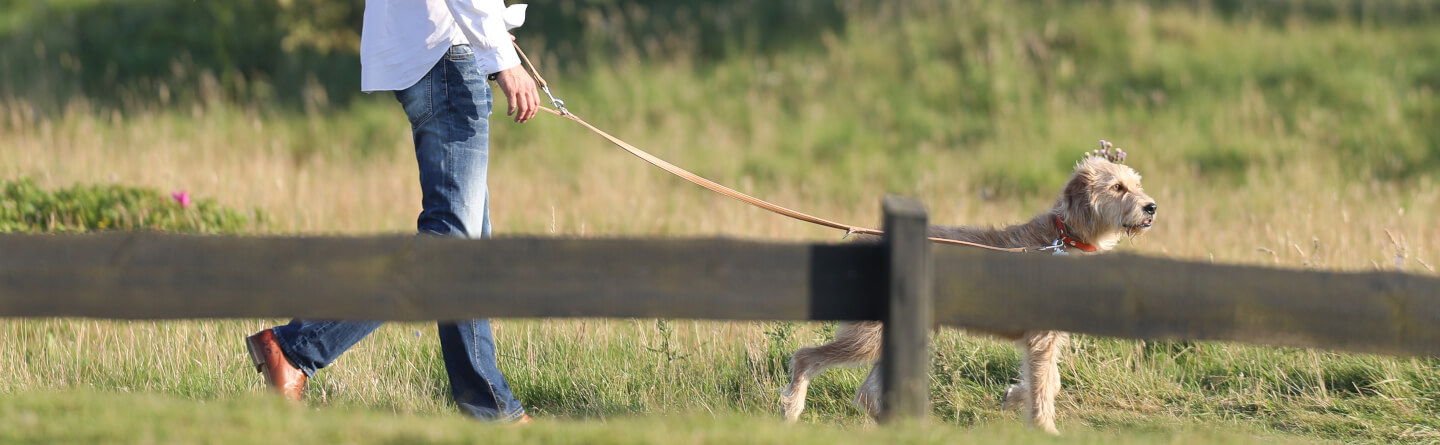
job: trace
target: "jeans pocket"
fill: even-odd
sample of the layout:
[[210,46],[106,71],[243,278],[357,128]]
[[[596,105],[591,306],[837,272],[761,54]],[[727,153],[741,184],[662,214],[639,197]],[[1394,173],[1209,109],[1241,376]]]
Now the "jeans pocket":
[[470,45],[453,45],[446,54],[447,59],[454,61],[466,60],[474,57],[474,51]]
[[421,78],[417,83],[406,89],[395,91],[395,96],[402,106],[413,129],[418,127],[434,115],[433,92],[432,84],[434,71],[433,69]]

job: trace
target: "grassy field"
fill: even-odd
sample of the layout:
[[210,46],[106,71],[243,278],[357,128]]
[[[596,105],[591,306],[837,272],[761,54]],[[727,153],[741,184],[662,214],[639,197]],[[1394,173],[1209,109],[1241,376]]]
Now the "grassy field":
[[[1166,430],[1127,432],[1079,429],[1060,439],[1010,424],[967,429],[950,425],[899,428],[837,427],[826,425],[785,426],[769,420],[733,415],[676,414],[650,417],[626,417],[603,421],[555,422],[536,426],[485,425],[453,416],[401,415],[375,410],[312,410],[252,397],[241,397],[221,403],[200,404],[173,397],[150,395],[123,395],[78,391],[53,396],[28,394],[18,397],[18,403],[0,406],[0,442],[94,443],[101,442],[262,444],[281,440],[350,443],[476,443],[625,444],[723,443],[792,444],[876,443],[953,443],[961,439],[987,443],[1094,444],[1219,444],[1302,443],[1297,440],[1249,430],[1242,425],[1225,432],[1190,426]],[[92,421],[72,428],[41,420],[50,416],[83,416]],[[205,429],[175,428],[184,422],[209,426]],[[129,408],[123,412],[106,408],[123,404]]]
[[[1396,269],[1430,275],[1440,263],[1440,192],[1435,183],[1440,161],[1440,43],[1436,2],[1298,2],[1284,8],[1179,2],[918,2],[877,5],[795,2],[829,11],[780,31],[694,13],[700,29],[717,28],[732,40],[718,43],[676,25],[685,14],[650,15],[645,1],[628,7],[605,4],[571,42],[537,27],[519,35],[570,108],[601,128],[705,176],[787,206],[846,222],[878,225],[880,196],[896,192],[921,198],[939,223],[1002,224],[1026,218],[1050,204],[1074,161],[1103,137],[1126,149],[1160,208],[1156,229],[1120,249],[1168,258],[1328,270]],[[316,378],[304,409],[261,399],[261,378],[246,367],[242,336],[284,320],[137,322],[49,319],[0,322],[0,441],[238,442],[263,440],[256,425],[279,424],[284,437],[369,441],[461,441],[480,436],[549,442],[785,441],[811,435],[815,441],[1046,442],[999,408],[998,397],[1016,371],[1016,352],[1001,342],[948,330],[938,333],[931,388],[939,425],[927,430],[874,431],[847,402],[863,371],[835,370],[816,380],[802,427],[780,428],[776,400],[789,351],[830,336],[833,324],[699,322],[676,320],[499,320],[502,366],[528,410],[550,426],[511,430],[467,423],[453,412],[432,325],[389,324]],[[73,1],[47,8],[0,7],[0,155],[0,179],[29,178],[50,189],[78,183],[117,183],[188,192],[239,209],[261,209],[272,221],[252,231],[285,234],[408,233],[419,209],[413,156],[403,115],[389,95],[344,95],[331,89],[267,87],[265,77],[197,58],[159,77],[130,77],[124,56],[113,71],[86,53],[85,17],[117,2]],[[1065,355],[1059,425],[1067,442],[1192,443],[1277,441],[1438,442],[1440,434],[1440,361],[1200,342],[1143,342],[1080,337]],[[791,241],[838,241],[840,234],[764,213],[669,177],[563,120],[545,116],[520,126],[494,119],[491,184],[497,234],[578,237],[728,236]],[[76,32],[31,30],[24,24],[53,19]],[[736,2],[748,16],[767,17],[764,3]],[[198,428],[170,427],[147,420],[158,415]]]

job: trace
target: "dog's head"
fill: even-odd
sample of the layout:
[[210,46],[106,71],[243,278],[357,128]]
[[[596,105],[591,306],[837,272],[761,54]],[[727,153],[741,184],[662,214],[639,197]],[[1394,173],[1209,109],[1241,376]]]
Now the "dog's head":
[[1141,176],[1133,169],[1116,161],[1124,158],[1111,155],[1089,155],[1077,164],[1057,203],[1057,214],[1061,217],[1072,234],[1103,249],[1109,249],[1123,236],[1137,236],[1144,233],[1153,225],[1158,206],[1155,201],[1144,192],[1141,183]]

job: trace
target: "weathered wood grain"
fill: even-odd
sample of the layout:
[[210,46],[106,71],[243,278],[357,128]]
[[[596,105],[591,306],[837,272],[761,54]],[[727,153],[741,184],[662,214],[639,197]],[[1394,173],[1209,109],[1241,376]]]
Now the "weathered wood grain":
[[126,319],[289,317],[350,319],[425,320],[483,317],[655,317],[758,320],[878,319],[885,292],[882,245],[826,245],[780,244],[717,239],[699,240],[600,240],[524,239],[464,240],[406,236],[359,238],[251,238],[111,233],[104,234],[53,236],[0,235],[0,317],[69,316]]
[[[853,244],[827,245],[776,244],[727,240],[571,240],[509,239],[470,241],[403,236],[367,238],[249,238],[112,233],[88,235],[0,235],[0,317],[74,316],[125,319],[287,317],[421,320],[477,317],[648,317],[771,320],[879,319],[885,310],[887,256],[882,245]],[[1342,273],[1203,264],[1119,254],[1058,258],[1045,255],[993,253],[950,246],[935,246],[935,320],[944,324],[1001,332],[1049,329],[1131,338],[1220,340],[1400,355],[1440,356],[1440,278],[1390,272]]]
[[887,309],[883,318],[883,354],[880,366],[882,386],[881,421],[887,423],[899,421],[924,421],[930,411],[929,370],[930,366],[929,333],[933,325],[934,265],[930,242],[926,236],[928,226],[926,213],[919,201],[888,195],[883,201],[885,244],[888,255],[888,273],[889,291]]
[[1358,352],[1426,356],[1440,356],[1440,278],[1391,272],[1347,273],[1293,270],[1186,262],[1121,254],[1057,257],[1040,254],[1013,255],[936,246],[937,321],[944,324],[1001,332],[1052,329],[1128,338],[1222,340],[1277,346],[1316,347]]

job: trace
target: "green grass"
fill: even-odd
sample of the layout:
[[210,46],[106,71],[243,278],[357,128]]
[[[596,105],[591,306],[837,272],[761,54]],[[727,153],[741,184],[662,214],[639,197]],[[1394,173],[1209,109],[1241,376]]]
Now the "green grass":
[[[1353,441],[1432,441],[1440,438],[1435,395],[1440,392],[1440,361],[1198,342],[1136,342],[1080,336],[1065,354],[1059,425],[1064,434],[1116,434],[1138,440],[1188,437],[1197,430],[1223,429],[1291,439]],[[544,421],[578,425],[606,422],[639,423],[643,417],[669,424],[676,418],[716,421],[737,417],[770,424],[778,419],[777,391],[787,382],[785,362],[792,349],[824,340],[834,325],[817,323],[739,323],[643,320],[581,320],[503,320],[496,323],[502,369],[531,414]],[[124,413],[126,396],[157,395],[196,404],[221,406],[264,395],[261,378],[247,365],[242,336],[280,320],[141,322],[85,320],[31,320],[0,323],[0,358],[8,376],[0,385],[0,392],[28,404],[54,404],[76,389],[113,393],[99,400]],[[408,323],[385,325],[310,383],[306,415],[324,415],[359,422],[378,413],[425,418],[458,416],[450,401],[433,325]],[[944,329],[935,338],[936,352],[931,374],[934,419],[947,431],[1010,431],[1022,424],[1016,413],[1001,411],[998,398],[1018,370],[1016,352],[1006,343]],[[812,387],[802,423],[816,428],[863,429],[869,422],[848,403],[865,370],[837,368],[821,376]],[[56,420],[30,426],[43,430],[69,421]]]
[[[784,425],[774,419],[728,413],[715,415],[677,414],[655,417],[624,417],[605,420],[546,420],[527,426],[481,424],[455,415],[401,415],[375,410],[311,410],[253,396],[205,403],[174,397],[81,391],[53,393],[26,393],[0,404],[0,443],[213,443],[240,444],[285,441],[340,443],[501,443],[596,444],[754,443],[761,444],[917,443],[1158,444],[1218,444],[1301,443],[1295,438],[1237,428],[1220,430],[1192,424],[1164,430],[1129,428],[1118,430],[1079,429],[1061,439],[1011,425],[987,425],[976,428],[958,428],[952,425],[906,426],[893,428],[839,427],[824,425]],[[87,421],[72,425],[49,420],[64,417],[81,417]]]
[[[1072,164],[1103,137],[1126,149],[1161,210],[1155,230],[1121,249],[1166,258],[1330,270],[1396,269],[1432,275],[1440,258],[1440,190],[1435,183],[1440,163],[1440,43],[1434,33],[1440,3],[1427,1],[1207,2],[725,2],[598,2],[541,12],[520,37],[570,109],[610,132],[706,177],[788,206],[849,223],[875,225],[884,193],[916,195],[939,223],[1001,224],[1022,220],[1049,204]],[[260,377],[247,368],[242,336],[284,320],[132,322],[40,319],[0,321],[0,440],[21,441],[199,442],[256,440],[256,425],[279,423],[285,435],[356,441],[467,441],[476,435],[543,441],[778,441],[806,435],[827,441],[1045,442],[997,401],[1016,369],[1014,349],[1003,343],[946,330],[937,335],[932,383],[935,429],[872,431],[849,401],[863,370],[833,370],[815,382],[802,426],[774,426],[788,352],[826,339],[832,325],[638,320],[500,320],[501,367],[528,409],[552,427],[522,431],[470,424],[454,414],[432,326],[389,324],[314,379],[305,410],[262,399]],[[409,233],[418,207],[413,152],[404,116],[389,95],[354,95],[353,53],[320,47],[354,5],[311,1],[283,2],[308,11],[245,33],[226,33],[234,23],[270,16],[280,2],[237,5],[137,1],[20,3],[0,9],[0,182],[29,178],[46,191],[93,183],[187,191],[225,208],[258,209],[267,215],[266,234]],[[1058,441],[1177,443],[1274,440],[1419,443],[1440,441],[1440,361],[1201,342],[1142,342],[1080,337],[1065,354]],[[705,192],[646,166],[568,122],[544,116],[522,126],[495,121],[490,179],[497,234],[581,237],[729,236],[794,241],[835,241],[840,234],[771,215]],[[106,53],[150,44],[176,52]],[[167,23],[135,33],[116,31],[127,23]],[[314,32],[282,47],[304,25]],[[173,39],[218,31],[224,38]]]

